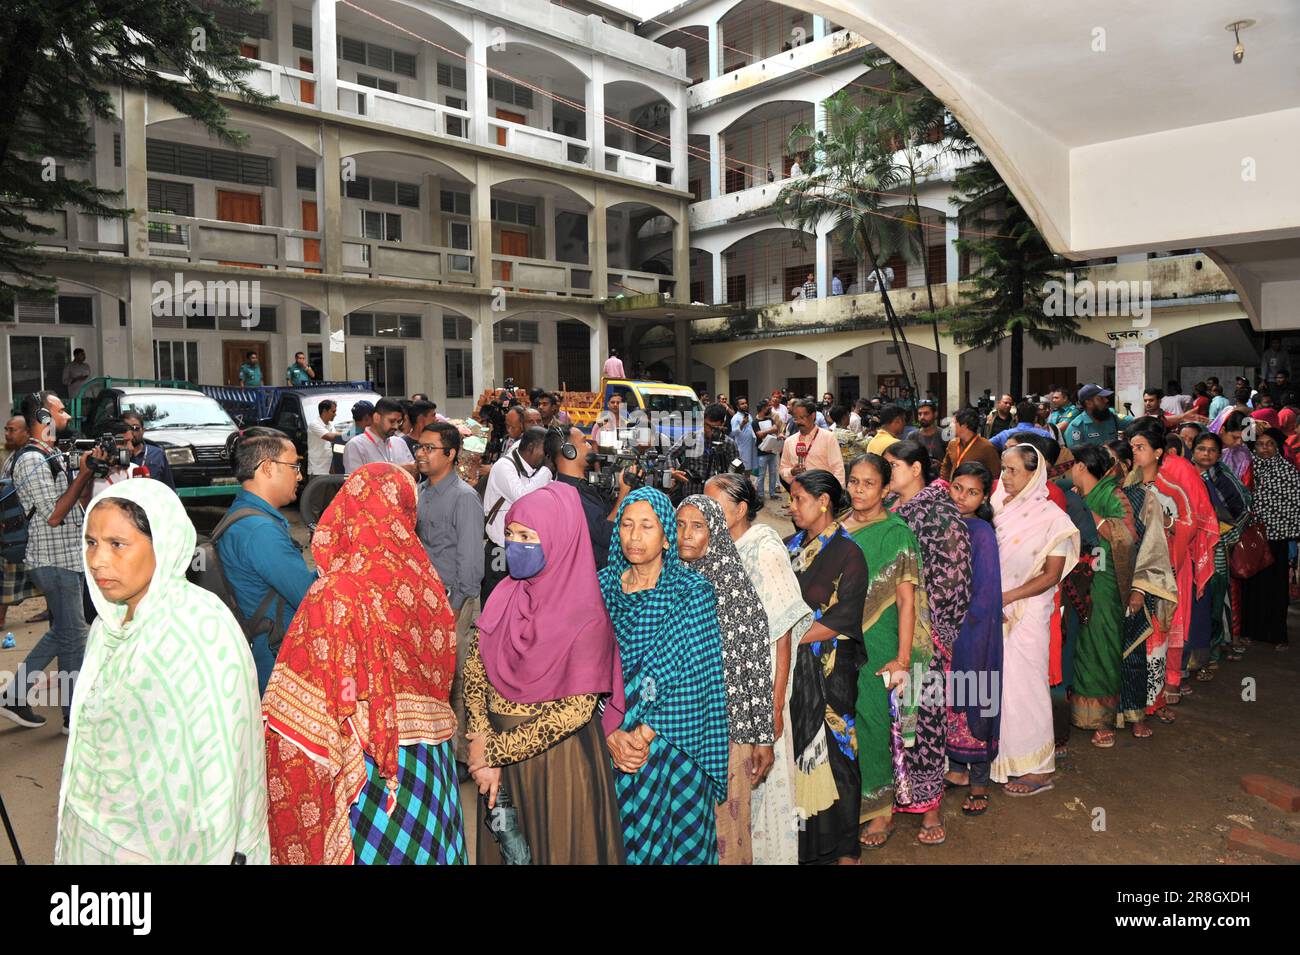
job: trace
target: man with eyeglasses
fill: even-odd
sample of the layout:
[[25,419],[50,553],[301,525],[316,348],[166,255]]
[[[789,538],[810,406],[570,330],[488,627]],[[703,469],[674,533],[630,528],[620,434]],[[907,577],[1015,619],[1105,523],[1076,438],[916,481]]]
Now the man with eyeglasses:
[[132,464],[146,469],[145,475],[166,484],[175,491],[174,478],[163,448],[145,441],[143,421],[139,413],[128,410],[121,415],[121,420],[129,426],[130,430],[128,437],[133,453]]
[[470,645],[470,628],[479,608],[479,594],[484,574],[484,514],[478,495],[456,472],[462,441],[458,429],[450,423],[427,423],[419,433],[415,453],[416,467],[421,479],[417,494],[417,534],[444,587],[456,617],[456,668],[449,701],[457,717],[456,760],[467,765],[466,721],[461,670]]
[[289,534],[289,524],[279,509],[293,503],[302,474],[296,449],[290,438],[275,429],[260,427],[245,430],[234,451],[235,475],[242,485],[213,537],[224,574],[244,621],[271,620],[271,630],[256,637],[251,646],[261,692],[265,692],[281,642],[304,595],[317,578]]

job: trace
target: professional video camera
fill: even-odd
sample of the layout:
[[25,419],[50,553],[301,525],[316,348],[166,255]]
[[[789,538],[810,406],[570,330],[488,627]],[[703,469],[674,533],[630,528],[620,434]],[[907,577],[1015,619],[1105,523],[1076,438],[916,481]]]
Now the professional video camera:
[[612,502],[618,495],[620,474],[630,490],[635,490],[643,486],[655,487],[666,491],[672,486],[671,464],[667,455],[655,450],[640,451],[633,448],[621,447],[616,450],[606,449],[588,454],[586,478],[588,483],[600,489]]
[[117,437],[110,433],[105,433],[94,439],[65,439],[58,442],[55,447],[62,458],[62,465],[71,480],[80,469],[81,456],[98,448],[104,452],[106,458],[102,460],[91,457],[88,464],[95,478],[105,478],[114,468],[125,469],[130,467],[132,455],[129,448],[118,444]]

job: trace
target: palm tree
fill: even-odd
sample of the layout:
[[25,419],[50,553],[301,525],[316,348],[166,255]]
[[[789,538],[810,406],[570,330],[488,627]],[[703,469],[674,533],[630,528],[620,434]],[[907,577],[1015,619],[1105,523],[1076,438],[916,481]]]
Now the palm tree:
[[908,387],[918,395],[914,363],[902,324],[894,310],[879,266],[882,261],[907,246],[905,227],[897,218],[881,213],[881,194],[898,187],[897,176],[877,137],[875,117],[842,92],[826,100],[827,130],[818,133],[802,123],[791,132],[789,149],[793,155],[810,151],[809,172],[784,187],[778,195],[774,207],[783,224],[812,233],[829,221],[839,242],[881,279],[878,284],[891,337],[898,350]]
[[955,201],[963,203],[963,214],[973,216],[977,227],[975,237],[957,240],[958,249],[977,258],[980,266],[970,275],[976,293],[973,298],[946,310],[950,331],[957,342],[993,350],[1005,338],[1011,338],[1011,372],[1010,393],[1018,400],[1022,393],[1024,337],[1047,349],[1063,342],[1084,342],[1077,320],[1067,315],[1048,315],[1043,308],[1045,282],[1063,281],[1062,262],[1050,249],[1033,222],[989,161],[983,158],[957,173]]

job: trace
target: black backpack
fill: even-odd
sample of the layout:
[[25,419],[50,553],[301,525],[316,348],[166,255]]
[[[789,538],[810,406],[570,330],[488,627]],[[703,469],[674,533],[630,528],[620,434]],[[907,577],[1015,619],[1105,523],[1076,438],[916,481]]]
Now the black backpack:
[[35,508],[24,510],[18,492],[18,485],[13,475],[18,459],[28,451],[44,455],[53,478],[63,471],[58,455],[48,455],[39,447],[29,444],[16,451],[8,463],[9,477],[0,478],[0,558],[9,563],[18,564],[24,563],[29,535],[29,522]]
[[208,540],[198,544],[188,577],[191,582],[217,595],[230,610],[240,625],[250,645],[259,635],[266,634],[271,655],[276,655],[285,635],[280,623],[286,600],[273,588],[269,588],[266,595],[250,617],[244,616],[226,577],[217,546],[220,539],[229,528],[241,520],[255,516],[266,516],[261,510],[250,507],[236,510],[225,515],[214,528]]

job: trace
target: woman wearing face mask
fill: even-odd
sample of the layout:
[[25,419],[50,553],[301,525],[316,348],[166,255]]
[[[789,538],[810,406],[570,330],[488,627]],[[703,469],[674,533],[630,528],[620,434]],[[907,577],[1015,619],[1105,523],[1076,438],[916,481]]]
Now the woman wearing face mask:
[[1251,460],[1254,479],[1253,513],[1264,525],[1273,561],[1271,565],[1243,581],[1243,605],[1245,612],[1245,629],[1256,640],[1272,643],[1279,652],[1288,648],[1287,616],[1289,603],[1289,542],[1300,537],[1300,471],[1282,454],[1286,436],[1277,428],[1268,428],[1257,435]]
[[858,827],[861,788],[855,721],[858,671],[865,662],[862,635],[863,609],[868,583],[867,564],[860,549],[834,517],[841,505],[840,481],[829,471],[817,469],[796,474],[791,485],[792,515],[799,530],[787,543],[793,570],[815,622],[801,637],[795,656],[791,708],[795,771],[796,810],[800,817],[799,858],[801,864],[856,864],[860,854]]
[[[934,659],[917,541],[904,521],[884,507],[883,499],[891,471],[887,462],[876,454],[864,454],[850,466],[848,478],[849,511],[842,523],[865,557],[869,577],[862,622],[867,664],[857,672],[856,728],[862,792],[859,821],[868,823],[859,840],[866,849],[882,848],[893,832],[892,820],[896,802],[901,808],[910,805],[912,789],[942,775],[942,761],[924,758],[942,751],[942,738],[923,744],[917,737],[934,732],[937,721],[924,711],[942,706],[942,700],[921,701],[915,677],[926,673]],[[891,690],[898,689],[893,699],[896,718],[891,716]]]
[[753,789],[750,810],[750,827],[753,862],[757,865],[794,865],[798,863],[798,827],[796,823],[792,772],[794,761],[790,715],[792,642],[796,644],[812,622],[812,613],[803,600],[798,581],[790,567],[789,555],[778,534],[769,526],[755,522],[761,507],[754,485],[743,475],[726,474],[714,476],[706,484],[705,494],[720,504],[745,573],[754,587],[761,606],[767,630],[767,669],[773,682],[774,754],[772,769]]
[[[923,582],[929,607],[931,631],[936,657],[933,667],[946,672],[951,666],[952,647],[959,634],[972,597],[972,556],[970,534],[944,484],[933,481],[932,463],[928,451],[916,441],[896,442],[884,455],[891,468],[890,490],[898,496],[892,509],[909,525],[920,547]],[[924,786],[915,786],[909,811],[923,813],[919,840],[926,845],[939,845],[947,839],[940,808],[944,785],[941,773],[937,780],[928,777]],[[937,712],[937,752],[926,754],[926,760],[942,762],[946,746],[947,709],[940,707]]]
[[722,647],[730,742],[726,801],[717,810],[719,864],[752,865],[750,818],[752,790],[770,772],[774,759],[773,681],[768,665],[768,630],[765,615],[755,613],[761,602],[739,559],[720,504],[705,495],[689,495],[677,509],[678,549],[682,560],[709,582],[715,594]]
[[969,785],[970,791],[962,806],[963,815],[980,816],[988,809],[991,762],[998,754],[1004,641],[1002,631],[1002,584],[997,542],[989,500],[993,486],[993,476],[981,462],[967,462],[954,470],[949,493],[969,532],[972,550],[972,582],[971,601],[954,644],[952,669],[976,689],[975,697],[948,709],[947,754],[951,770],[944,781],[957,787]]
[[[1223,444],[1219,435],[1206,433],[1199,436],[1193,446],[1192,460],[1200,473],[1219,519],[1221,535],[1214,554],[1215,572],[1210,584],[1212,599],[1211,661],[1204,673],[1213,673],[1220,657],[1232,662],[1240,661],[1245,648],[1238,642],[1242,632],[1240,586],[1234,589],[1228,562],[1231,551],[1252,518],[1252,494],[1221,460]],[[1208,678],[1198,674],[1198,679],[1204,681]]]
[[480,805],[477,844],[477,864],[501,864],[504,860],[489,827],[489,812],[503,787],[518,811],[521,832],[531,851],[533,864],[621,864],[624,860],[622,835],[610,766],[596,710],[600,696],[620,690],[612,625],[602,602],[579,494],[571,486],[555,483],[524,495],[506,512],[505,555],[509,576],[494,590],[477,621],[465,667],[470,772],[489,805]]
[[300,605],[285,639],[263,698],[273,861],[279,864],[465,864],[467,860],[453,747],[456,719],[448,702],[455,662],[455,620],[442,585],[415,531],[416,490],[412,476],[401,467],[376,461],[351,473],[322,517],[311,544],[320,576]]
[[1080,533],[1064,511],[1050,500],[1047,489],[1047,464],[1032,445],[1022,444],[1004,451],[1002,478],[991,499],[1004,589],[1002,597],[1005,642],[1004,649],[1000,751],[992,766],[991,777],[1011,796],[1031,796],[1054,788],[1055,747],[1048,672],[1050,645],[1050,625],[1056,586],[1078,561]]
[[629,864],[717,864],[716,806],[727,796],[728,730],[721,642],[713,592],[706,580],[686,567],[678,556],[675,513],[664,493],[644,486],[628,495],[618,509],[607,566],[598,574],[602,595],[615,629],[626,699],[609,698],[602,717],[603,729],[616,772],[614,779]]
[[196,542],[194,529],[174,491],[154,480],[129,480],[112,486],[93,500],[84,521],[86,580],[99,615],[92,627],[72,709],[71,728],[60,787],[56,863],[84,864],[230,864],[238,854],[248,863],[269,863],[266,769],[255,671],[244,635],[231,613],[217,597],[185,580]]

